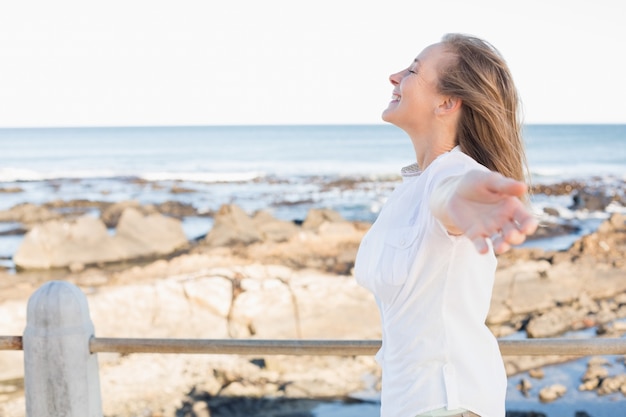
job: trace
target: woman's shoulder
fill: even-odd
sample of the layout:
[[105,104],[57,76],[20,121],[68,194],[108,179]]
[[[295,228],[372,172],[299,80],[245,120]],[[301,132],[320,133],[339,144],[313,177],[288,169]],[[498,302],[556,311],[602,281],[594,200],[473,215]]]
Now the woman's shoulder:
[[488,169],[476,161],[471,157],[463,152],[458,145],[451,150],[440,155],[428,168],[432,168],[430,174],[431,177],[450,176],[461,175],[472,170],[486,170]]

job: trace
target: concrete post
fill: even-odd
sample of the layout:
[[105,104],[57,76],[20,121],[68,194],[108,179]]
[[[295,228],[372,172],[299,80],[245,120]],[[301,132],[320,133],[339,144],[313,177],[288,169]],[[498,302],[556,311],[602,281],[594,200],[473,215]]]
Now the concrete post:
[[86,297],[75,285],[61,281],[51,281],[39,288],[29,299],[27,310],[27,323],[23,339],[24,355],[26,417],[102,417],[99,376],[97,356],[89,352],[89,340],[94,334],[94,328],[90,316]]

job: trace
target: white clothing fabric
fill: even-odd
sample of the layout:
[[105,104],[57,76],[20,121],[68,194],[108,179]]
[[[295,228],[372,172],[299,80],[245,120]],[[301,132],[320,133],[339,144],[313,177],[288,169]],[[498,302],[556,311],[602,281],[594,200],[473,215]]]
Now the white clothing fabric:
[[356,258],[355,275],[357,282],[374,293],[381,314],[383,345],[375,357],[382,367],[381,417],[407,417],[444,407],[449,410],[463,408],[485,417],[505,417],[506,374],[496,339],[485,324],[490,302],[497,259],[492,251],[483,255],[478,253],[471,241],[463,236],[451,236],[432,214],[428,202],[433,190],[443,179],[477,169],[487,170],[457,148],[441,155],[421,173],[409,167],[402,169],[403,181],[391,194],[373,225],[363,239]]
[[468,412],[464,415],[469,416],[468,410],[464,409],[459,409],[449,410],[444,407],[439,409],[434,410],[423,413],[414,417],[445,417],[458,416],[462,416],[464,412]]

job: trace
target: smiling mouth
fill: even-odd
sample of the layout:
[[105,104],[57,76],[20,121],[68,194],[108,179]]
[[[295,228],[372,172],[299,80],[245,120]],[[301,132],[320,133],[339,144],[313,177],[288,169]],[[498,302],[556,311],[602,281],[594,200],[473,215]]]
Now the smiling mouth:
[[392,101],[400,101],[401,96],[399,94],[393,93],[392,96]]

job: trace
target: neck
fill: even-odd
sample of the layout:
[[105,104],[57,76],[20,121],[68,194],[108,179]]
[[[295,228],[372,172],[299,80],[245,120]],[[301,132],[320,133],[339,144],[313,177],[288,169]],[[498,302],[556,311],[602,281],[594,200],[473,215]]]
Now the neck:
[[451,134],[439,135],[435,132],[431,132],[427,135],[414,135],[409,134],[415,151],[416,159],[418,165],[423,172],[437,157],[453,149],[456,145],[455,134]]

